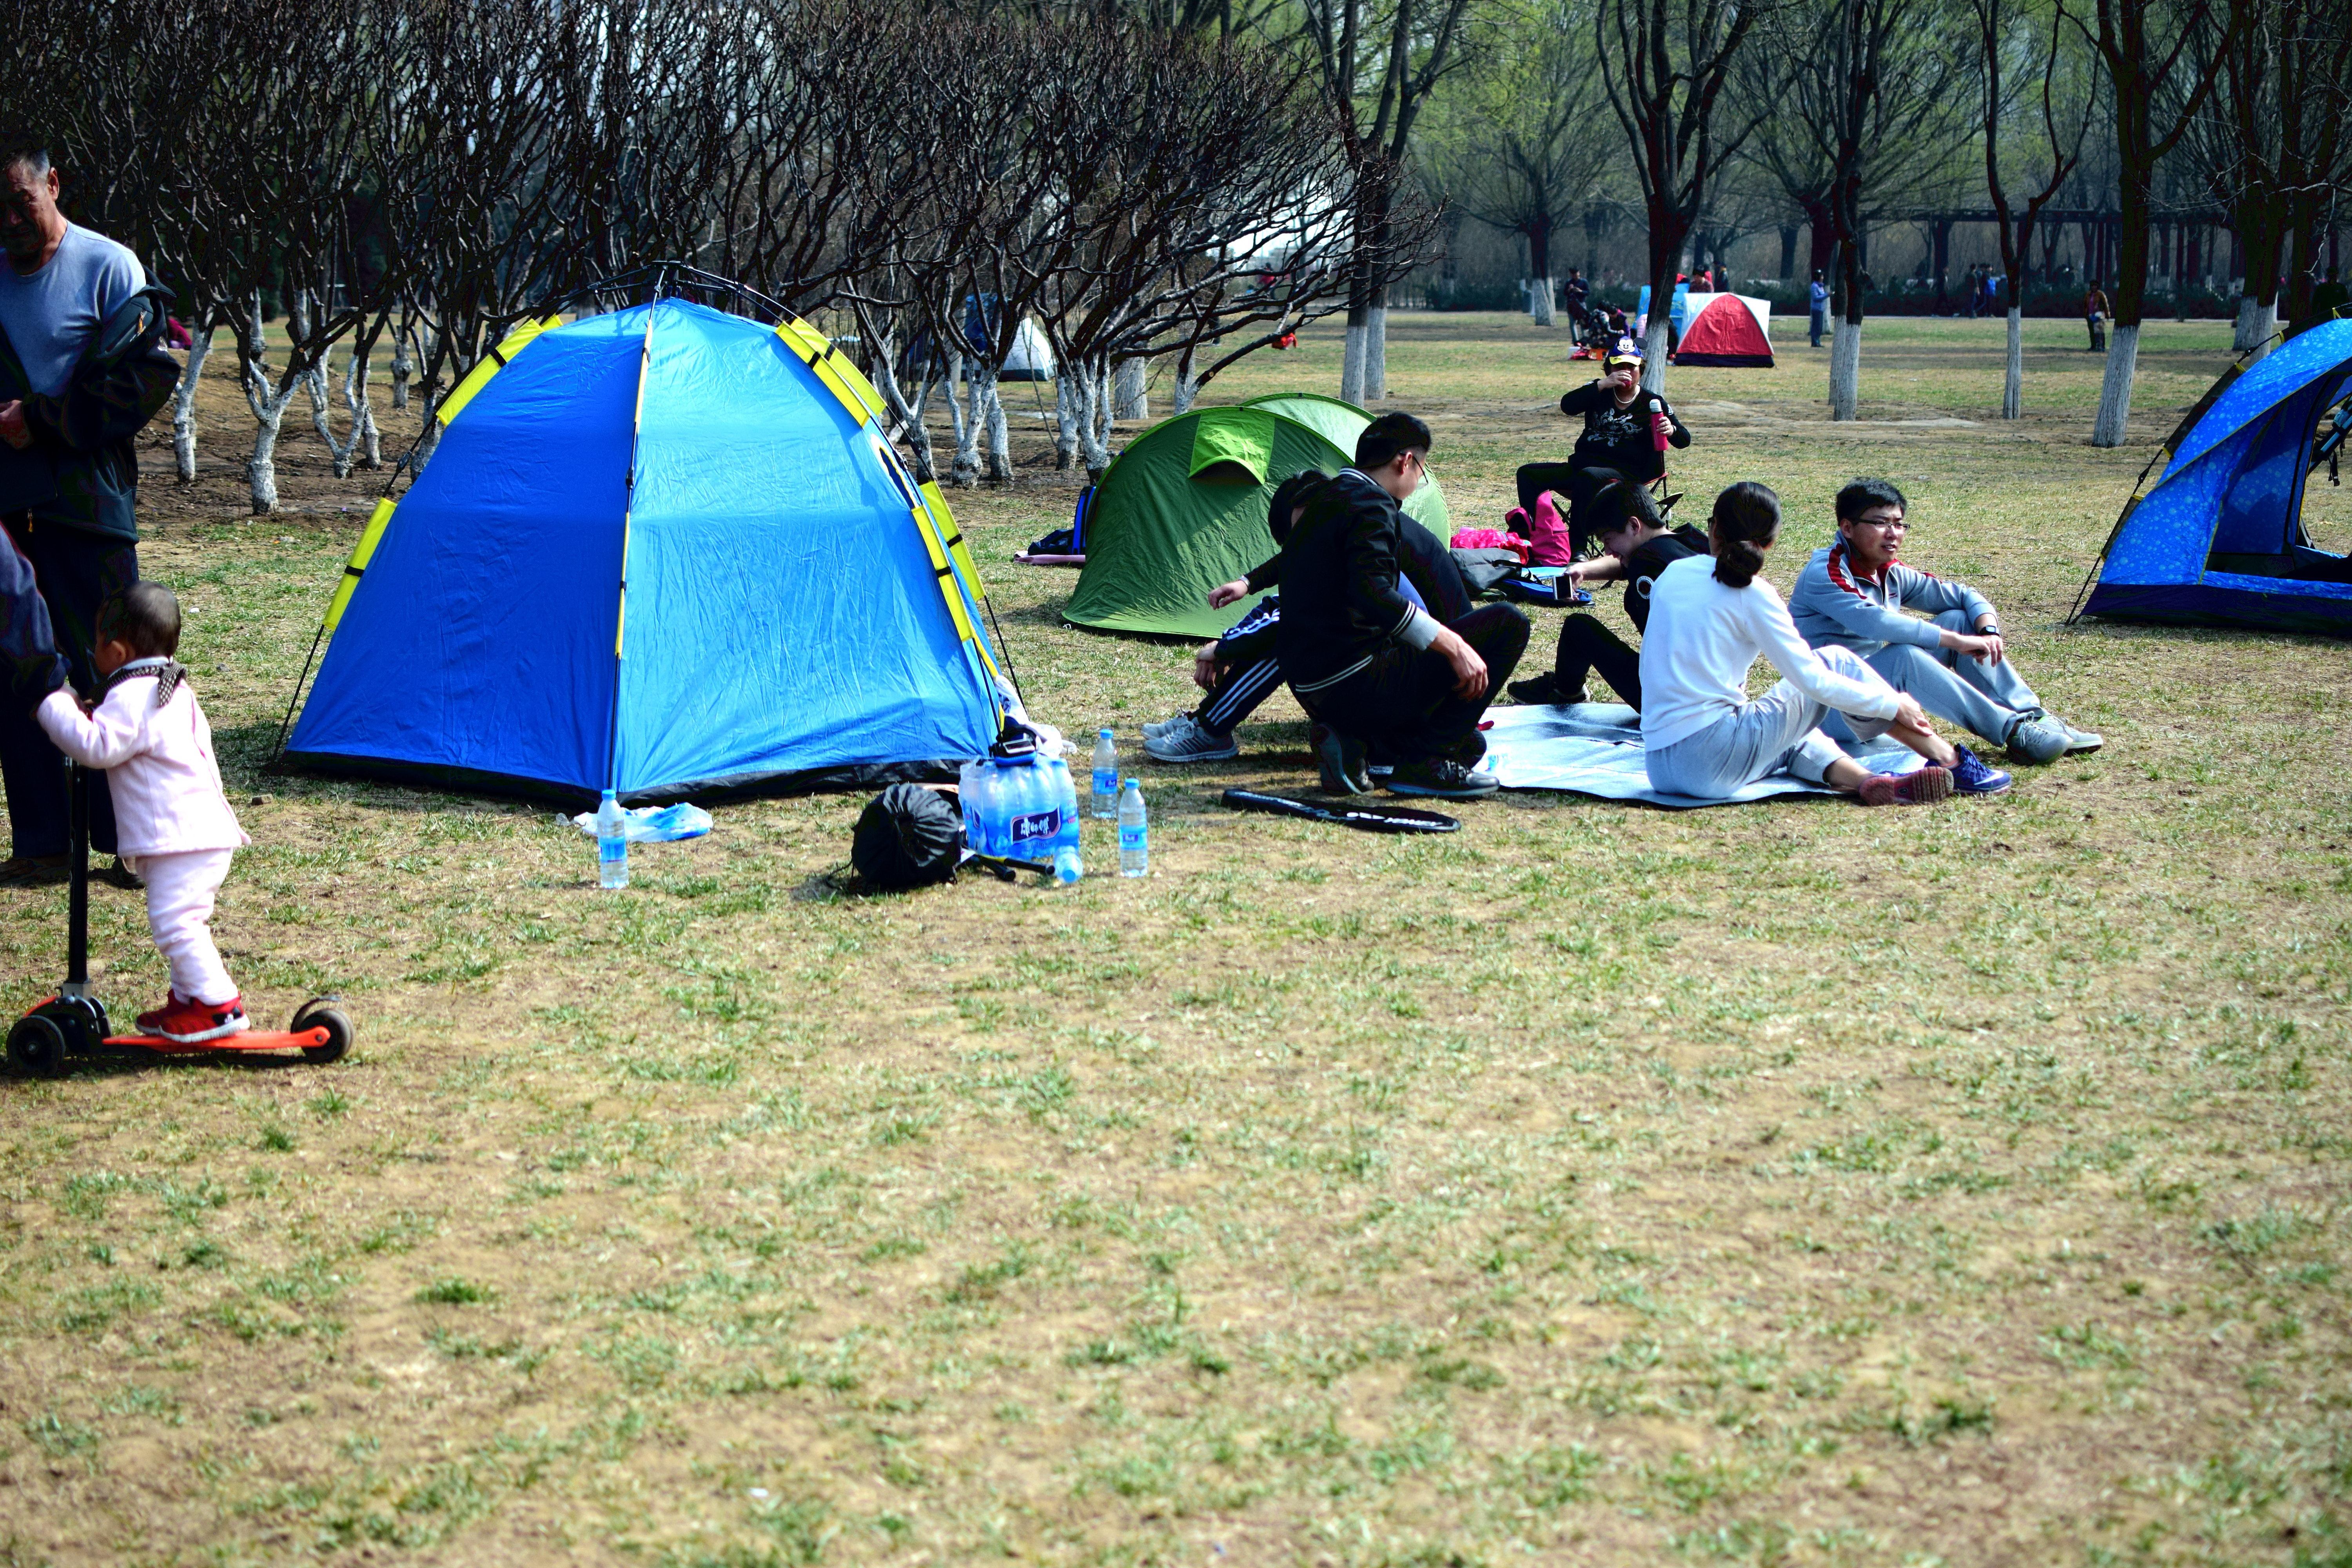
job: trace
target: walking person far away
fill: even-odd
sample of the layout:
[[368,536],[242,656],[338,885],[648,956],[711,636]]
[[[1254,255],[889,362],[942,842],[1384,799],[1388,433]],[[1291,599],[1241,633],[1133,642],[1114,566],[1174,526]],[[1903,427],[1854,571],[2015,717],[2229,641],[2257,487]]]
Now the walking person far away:
[[[68,678],[86,691],[97,689],[96,623],[99,607],[137,580],[134,437],[170,396],[178,366],[160,345],[169,300],[126,247],[68,220],[59,208],[60,175],[39,132],[0,129],[0,521],[11,558],[0,574],[0,595],[29,574],[38,607],[19,598],[5,606],[12,642],[42,618]],[[22,672],[44,661],[11,647],[20,687],[0,702],[0,784],[5,784],[12,841],[10,858],[0,865],[0,885],[34,885],[65,879],[68,832],[68,778],[64,759],[32,714],[54,678],[25,690]],[[116,830],[108,791],[89,795],[90,844],[100,854],[116,851]],[[119,864],[108,879],[129,881]]]

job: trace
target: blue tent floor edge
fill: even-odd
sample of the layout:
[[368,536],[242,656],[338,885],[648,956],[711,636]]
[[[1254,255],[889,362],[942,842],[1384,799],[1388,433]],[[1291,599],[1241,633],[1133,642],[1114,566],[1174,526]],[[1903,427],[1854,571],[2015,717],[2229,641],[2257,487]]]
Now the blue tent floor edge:
[[2326,597],[2306,593],[2281,593],[2206,584],[2126,584],[2102,583],[2094,589],[2082,613],[2106,620],[2168,626],[2201,626],[2352,637],[2352,598]]
[[[945,784],[958,780],[958,760],[933,759],[837,766],[681,782],[621,791],[617,797],[624,805],[659,805],[686,801],[707,805],[740,800],[877,790],[897,783]],[[601,797],[597,790],[523,776],[438,764],[288,750],[270,771],[304,776],[374,782],[441,793],[516,799],[549,805],[593,807]]]

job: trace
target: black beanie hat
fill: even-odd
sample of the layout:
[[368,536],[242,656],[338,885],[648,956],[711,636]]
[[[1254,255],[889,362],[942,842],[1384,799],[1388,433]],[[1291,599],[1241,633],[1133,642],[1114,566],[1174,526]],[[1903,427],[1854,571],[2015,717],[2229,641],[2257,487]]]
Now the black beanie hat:
[[1289,478],[1278,486],[1269,502],[1267,522],[1270,533],[1278,545],[1285,543],[1291,525],[1293,512],[1329,479],[1319,470],[1309,468]]

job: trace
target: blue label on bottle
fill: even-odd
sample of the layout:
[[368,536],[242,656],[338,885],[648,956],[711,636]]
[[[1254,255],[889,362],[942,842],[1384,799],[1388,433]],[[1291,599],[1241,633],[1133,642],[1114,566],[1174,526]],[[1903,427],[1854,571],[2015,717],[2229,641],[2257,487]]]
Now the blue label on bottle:
[[601,862],[613,862],[625,860],[626,857],[626,839],[600,840],[599,850]]
[[1016,842],[1052,839],[1058,835],[1061,824],[1060,811],[1056,809],[1053,811],[1033,813],[1013,816],[1010,827],[1010,837]]
[[1118,829],[1118,845],[1122,853],[1145,850],[1148,846],[1148,826],[1121,826]]
[[1097,795],[1116,795],[1118,789],[1118,772],[1115,769],[1095,769],[1092,773],[1092,791]]

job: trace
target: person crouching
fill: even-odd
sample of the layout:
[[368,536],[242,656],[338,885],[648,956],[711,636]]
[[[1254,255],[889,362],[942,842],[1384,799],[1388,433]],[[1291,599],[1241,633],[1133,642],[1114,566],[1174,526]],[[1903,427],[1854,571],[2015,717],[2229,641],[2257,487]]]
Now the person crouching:
[[248,843],[226,799],[206,720],[175,658],[182,621],[175,596],[160,584],[142,581],[114,595],[102,605],[96,618],[94,664],[105,685],[93,710],[86,712],[68,689],[51,692],[37,709],[37,720],[53,742],[77,763],[106,772],[123,858],[146,884],[151,935],[170,966],[171,990],[163,1007],[139,1016],[139,1029],[185,1045],[238,1034],[248,1027],[247,1015],[208,930],[217,891],[229,869],[234,850]]

